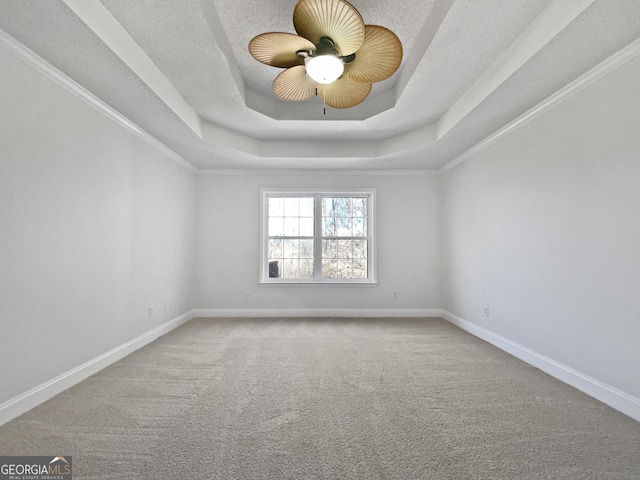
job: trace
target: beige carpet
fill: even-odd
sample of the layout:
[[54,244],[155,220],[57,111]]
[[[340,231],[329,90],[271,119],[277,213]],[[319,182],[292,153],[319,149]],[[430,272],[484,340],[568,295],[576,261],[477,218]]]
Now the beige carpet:
[[0,455],[72,455],[75,479],[436,479],[640,479],[640,424],[439,319],[196,319],[17,419],[0,427]]

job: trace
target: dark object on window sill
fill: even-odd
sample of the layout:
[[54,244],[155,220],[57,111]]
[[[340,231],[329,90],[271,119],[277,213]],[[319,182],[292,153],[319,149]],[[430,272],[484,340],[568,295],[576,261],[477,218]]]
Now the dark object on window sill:
[[270,261],[269,264],[269,277],[272,278],[279,278],[279,272],[278,261]]

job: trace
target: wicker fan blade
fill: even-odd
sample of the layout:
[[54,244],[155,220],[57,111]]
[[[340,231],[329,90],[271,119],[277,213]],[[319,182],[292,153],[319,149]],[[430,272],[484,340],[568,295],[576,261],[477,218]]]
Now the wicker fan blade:
[[314,45],[319,43],[321,37],[329,37],[333,40],[337,53],[342,56],[350,55],[358,50],[362,44],[364,37],[364,23],[362,17],[354,7],[344,0],[300,0],[294,8],[293,19],[294,26],[299,35],[311,41]]
[[352,107],[362,102],[367,97],[373,85],[356,82],[344,76],[339,79],[331,84],[318,84],[318,94],[323,100],[325,104],[331,107],[339,109]]
[[273,83],[273,91],[280,99],[288,101],[301,101],[306,100],[316,95],[316,82],[306,75],[305,66],[295,66],[285,70],[277,76]]
[[300,50],[315,51],[315,45],[308,40],[300,36],[288,33],[271,32],[258,35],[251,40],[249,44],[249,51],[256,60],[271,66],[286,68],[304,64],[304,59],[297,56],[296,52]]
[[390,30],[384,27],[373,25],[366,25],[364,42],[360,48],[356,53],[355,58],[351,63],[345,65],[344,75],[355,81],[363,83],[372,83],[382,81],[394,74],[400,65],[402,60],[403,53],[402,44],[396,35]]

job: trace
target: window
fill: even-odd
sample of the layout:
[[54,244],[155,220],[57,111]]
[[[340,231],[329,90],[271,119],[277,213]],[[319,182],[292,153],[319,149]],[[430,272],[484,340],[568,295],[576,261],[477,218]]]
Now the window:
[[262,283],[375,283],[374,240],[374,190],[268,190],[262,189],[262,234],[260,279]]

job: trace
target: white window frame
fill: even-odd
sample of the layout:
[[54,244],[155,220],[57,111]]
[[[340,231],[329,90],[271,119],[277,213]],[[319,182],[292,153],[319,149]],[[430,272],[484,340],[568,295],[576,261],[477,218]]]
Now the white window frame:
[[[329,188],[261,188],[260,253],[259,284],[264,285],[337,285],[360,285],[364,286],[377,284],[376,255],[376,188],[351,188],[347,189]],[[368,279],[341,279],[323,278],[319,276],[311,279],[301,278],[291,278],[269,277],[268,258],[268,239],[269,197],[293,197],[312,196],[316,197],[315,205],[314,252],[314,270],[317,276],[320,271],[321,259],[322,229],[322,213],[319,200],[320,196],[363,196],[367,198],[367,269]]]

